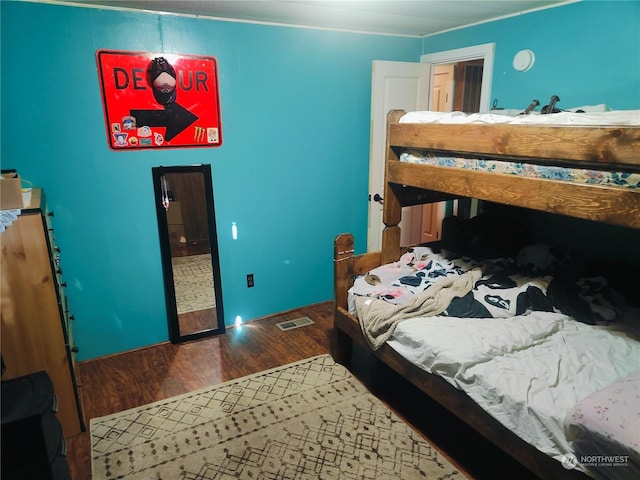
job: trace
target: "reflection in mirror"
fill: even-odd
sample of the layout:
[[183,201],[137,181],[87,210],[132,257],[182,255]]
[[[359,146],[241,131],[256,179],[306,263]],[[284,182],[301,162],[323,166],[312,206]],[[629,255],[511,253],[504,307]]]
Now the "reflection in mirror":
[[174,343],[224,332],[224,326],[214,204],[210,165],[197,165],[193,166],[157,167],[152,168],[162,257],[170,340]]

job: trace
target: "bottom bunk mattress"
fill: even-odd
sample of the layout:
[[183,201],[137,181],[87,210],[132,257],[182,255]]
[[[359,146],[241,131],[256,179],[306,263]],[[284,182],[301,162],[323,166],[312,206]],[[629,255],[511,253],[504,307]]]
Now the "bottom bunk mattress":
[[609,171],[586,168],[572,168],[563,166],[538,164],[522,162],[452,156],[436,155],[426,150],[410,149],[400,155],[400,162],[423,164],[442,167],[530,177],[593,185],[604,185],[632,189],[640,189],[640,173],[625,171]]
[[[578,461],[574,466],[591,474],[593,470],[579,461],[584,454],[596,455],[605,450],[582,435],[579,450],[574,443],[574,437],[566,434],[582,423],[571,414],[585,399],[606,389],[628,375],[637,375],[640,368],[640,342],[578,322],[563,314],[542,312],[532,312],[526,315],[509,318],[473,319],[445,317],[419,317],[400,322],[387,343],[403,357],[426,371],[440,376],[465,393],[501,423],[536,448],[563,463],[574,454]],[[638,438],[639,403],[636,396],[635,411],[624,415],[628,422],[628,433]],[[619,442],[614,434],[604,438],[600,434],[599,443],[608,442],[613,450]],[[629,468],[619,468],[619,472],[629,477]],[[628,450],[617,449],[619,455]],[[593,433],[594,428],[584,427]]]
[[[570,415],[580,403],[624,378],[640,371],[640,343],[634,336],[639,320],[636,312],[627,311],[623,319],[621,308],[607,301],[606,281],[596,278],[582,278],[570,283],[563,279],[559,284],[549,271],[563,268],[559,264],[550,269],[549,262],[526,263],[518,267],[514,261],[502,259],[480,262],[440,255],[423,247],[410,250],[399,262],[379,267],[356,279],[349,298],[351,311],[358,316],[365,337],[374,350],[385,342],[410,362],[430,373],[439,375],[456,388],[463,391],[487,412],[527,442],[571,468],[577,468],[597,478],[596,470],[580,461],[580,456],[589,451],[589,444],[574,444],[575,418]],[[634,413],[625,415],[636,439],[639,434],[640,402],[636,402]],[[635,457],[630,457],[629,467],[616,470],[629,477]],[[615,449],[618,440],[611,435],[607,437]],[[604,450],[593,445],[593,455]],[[537,276],[531,275],[532,269],[542,273]]]

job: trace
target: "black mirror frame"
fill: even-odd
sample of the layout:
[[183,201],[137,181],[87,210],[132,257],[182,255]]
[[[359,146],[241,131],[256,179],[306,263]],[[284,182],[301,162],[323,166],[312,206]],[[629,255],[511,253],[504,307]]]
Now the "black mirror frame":
[[[212,181],[211,166],[207,164],[184,166],[152,167],[154,194],[157,216],[160,247],[161,253],[169,336],[171,343],[177,343],[225,333],[225,328],[218,246]],[[217,328],[213,328],[182,335],[180,331],[176,300],[169,234],[166,211],[162,203],[162,193],[161,180],[162,176],[171,173],[202,173],[203,177],[207,210],[208,228],[214,284],[215,300],[216,304]]]

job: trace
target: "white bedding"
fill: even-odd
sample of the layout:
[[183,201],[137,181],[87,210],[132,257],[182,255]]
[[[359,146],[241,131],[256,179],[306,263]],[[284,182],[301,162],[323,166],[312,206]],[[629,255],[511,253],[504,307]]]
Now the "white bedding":
[[463,391],[501,423],[543,452],[561,461],[564,454],[571,453],[571,446],[564,433],[565,417],[572,407],[585,398],[640,369],[640,342],[588,325],[580,323],[563,314],[547,312],[532,312],[524,315],[509,318],[475,319],[440,317],[415,318],[399,322],[388,344],[404,357],[428,372],[438,374]]
[[481,113],[467,114],[463,112],[445,112],[419,111],[407,113],[400,119],[400,123],[429,123],[452,124],[524,124],[547,125],[570,125],[609,126],[640,125],[640,110],[607,110],[590,107],[579,107],[586,113],[576,113],[572,111],[565,111],[558,113],[544,115],[537,113],[532,113],[528,115],[518,115],[519,111],[494,111],[487,113]]
[[566,416],[565,429],[567,438],[572,444],[577,458],[588,463],[588,470],[597,478],[623,480],[629,478],[640,478],[640,370],[639,370],[585,399],[574,406]]

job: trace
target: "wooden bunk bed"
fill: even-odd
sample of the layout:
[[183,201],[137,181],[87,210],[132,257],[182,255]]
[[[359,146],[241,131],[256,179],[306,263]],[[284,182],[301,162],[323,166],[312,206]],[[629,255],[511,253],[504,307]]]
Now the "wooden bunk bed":
[[[370,348],[355,315],[348,312],[348,292],[356,276],[365,274],[378,266],[397,261],[406,250],[400,246],[400,224],[402,207],[465,197],[607,223],[640,230],[640,190],[611,186],[571,183],[549,179],[534,178],[400,162],[400,153],[413,148],[507,160],[525,160],[579,168],[586,165],[605,169],[640,172],[640,126],[588,127],[584,126],[478,125],[456,125],[399,123],[404,111],[391,111],[388,118],[385,189],[383,211],[384,228],[381,251],[355,255],[353,235],[341,234],[335,240],[334,255],[335,312],[333,354],[338,363],[348,363],[352,353],[353,341]],[[405,359],[385,343],[372,353],[389,366],[541,478],[586,478],[585,474],[577,470],[566,470],[556,459],[544,454],[514,434],[482,409],[467,395],[436,375],[430,374]]]

